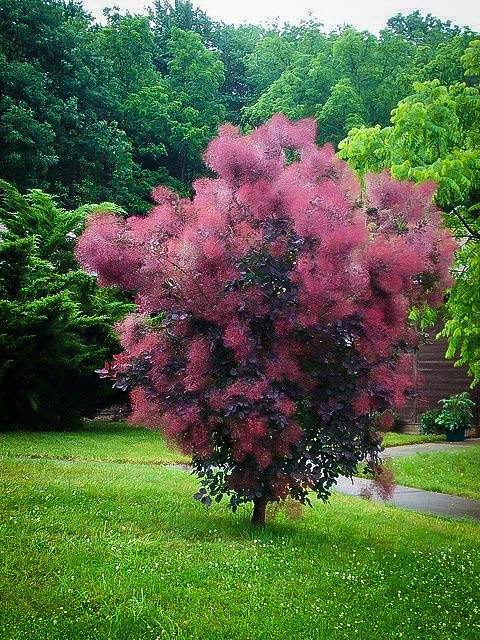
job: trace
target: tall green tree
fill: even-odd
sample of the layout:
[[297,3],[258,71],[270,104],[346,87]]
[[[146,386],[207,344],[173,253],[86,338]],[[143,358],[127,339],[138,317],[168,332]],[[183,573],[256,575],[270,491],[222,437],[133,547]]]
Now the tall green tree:
[[[121,103],[122,84],[119,80],[120,69],[113,69],[111,61],[98,44],[100,35],[79,3],[72,0],[0,0],[0,140],[2,151],[2,172],[4,177],[24,189],[35,187],[47,188],[57,193],[65,204],[78,205],[89,197],[112,200],[135,207],[142,199],[136,188],[139,169],[133,161],[131,144],[118,125],[118,108]],[[106,26],[101,32],[108,31],[112,27]]]
[[186,191],[192,180],[203,172],[201,153],[225,118],[225,109],[220,99],[220,88],[224,79],[224,67],[217,54],[206,49],[197,33],[174,28],[171,32],[171,36],[167,43],[169,57],[167,75],[157,77],[155,84],[146,86],[129,96],[123,107],[123,123],[134,145],[136,159],[150,174],[152,185],[160,182],[169,184],[181,191]]
[[[86,214],[95,210],[92,206],[69,212],[59,208],[53,198],[42,191],[34,190],[24,197],[9,183],[0,181],[0,429],[16,428],[31,429],[63,429],[75,425],[83,415],[91,415],[115,397],[109,387],[99,380],[94,371],[119,348],[111,326],[130,308],[124,297],[113,291],[107,294],[98,288],[94,278],[79,269],[73,254],[74,241],[83,228]],[[98,207],[111,209],[122,212],[117,206],[106,204]]]
[[262,38],[264,31],[262,27],[254,25],[232,25],[214,20],[188,0],[156,0],[150,9],[149,14],[156,45],[156,66],[163,74],[167,76],[170,57],[168,44],[175,28],[198,34],[204,46],[210,51],[216,51],[225,68],[224,81],[220,89],[219,99],[226,109],[228,122],[238,122],[240,111],[249,99],[250,88],[248,84],[245,59],[253,50],[257,42]]
[[[155,57],[155,39],[147,16],[123,15],[116,11],[112,10],[107,13],[108,19],[107,25],[95,32],[94,43],[96,50],[107,66],[109,91],[114,94],[114,108],[119,109],[124,100],[131,94],[146,86],[154,85],[158,78],[158,73],[154,63]],[[116,86],[111,86],[114,82]]]
[[291,119],[297,119],[303,117],[306,111],[304,96],[305,92],[304,88],[305,84],[303,75],[300,69],[294,67],[283,72],[279,78],[268,87],[253,104],[245,106],[242,111],[242,123],[246,128],[250,128],[266,121],[276,113],[281,113]]
[[461,33],[462,29],[459,26],[452,24],[451,20],[443,21],[429,13],[423,15],[418,9],[408,14],[402,14],[398,13],[387,21],[388,28],[393,32],[399,35],[404,39],[418,45],[431,45],[435,46]]
[[148,12],[156,47],[156,62],[159,70],[165,73],[168,67],[169,56],[167,44],[176,28],[185,31],[190,31],[199,35],[204,45],[209,48],[214,47],[216,23],[202,10],[194,6],[190,0],[154,0]]
[[247,55],[245,60],[249,82],[252,89],[253,96],[258,96],[280,77],[285,70],[291,66],[292,58],[296,52],[296,48],[293,42],[279,34],[271,34],[264,37],[256,44],[255,48],[251,53]]
[[223,122],[226,110],[220,101],[220,88],[224,80],[224,66],[217,54],[206,49],[197,33],[175,29],[167,44],[170,57],[168,65],[168,84],[173,101],[172,108],[172,123],[170,137],[170,144],[176,152],[176,172],[180,180],[184,181],[189,159],[192,165],[191,170],[195,171],[195,163],[201,164],[200,153],[217,131],[219,124]]
[[132,211],[144,212],[148,207],[150,189],[162,182],[186,194],[191,190],[191,180],[204,172],[200,154],[224,120],[253,127],[280,111],[292,118],[318,117],[324,137],[338,142],[351,126],[358,123],[388,125],[391,110],[406,95],[412,94],[412,81],[438,79],[445,87],[463,79],[461,59],[474,33],[419,13],[394,17],[378,36],[348,27],[327,34],[317,22],[308,19],[298,24],[265,28],[254,25],[229,25],[215,20],[186,0],[157,0],[145,15],[122,14],[117,8],[106,10],[106,24],[96,24],[83,8],[80,0],[0,0],[0,148],[3,176],[23,189],[42,188],[57,194],[63,205],[73,208],[86,201],[112,200]]
[[468,228],[476,223],[476,212],[472,207],[477,204],[480,184],[479,164],[480,154],[478,147],[480,128],[480,89],[460,83],[447,87],[440,85],[438,79],[414,85],[415,92],[401,101],[392,113],[391,126],[383,128],[378,124],[374,127],[353,128],[345,140],[340,143],[340,156],[348,160],[359,173],[373,172],[389,168],[397,178],[419,181],[434,180],[438,185],[437,201],[446,212],[448,225],[457,231],[457,235],[468,237],[475,236]]
[[[414,14],[398,17],[376,36],[368,32],[361,32],[349,27],[327,34],[323,33],[320,25],[310,23],[269,35],[259,42],[251,55],[246,58],[254,101],[243,109],[243,123],[249,128],[266,120],[278,111],[290,117],[314,116],[319,119],[319,131],[332,140],[337,143],[355,123],[377,123],[387,126],[392,110],[402,98],[412,92],[413,82],[420,79],[429,80],[438,78],[449,83],[461,81],[464,77],[460,59],[473,36],[471,30],[454,27],[437,19],[427,19]],[[424,39],[414,35],[419,19]]]
[[334,85],[328,98],[322,106],[317,111],[316,116],[319,126],[320,141],[338,144],[351,127],[363,124],[367,116],[367,111],[365,106],[361,97],[348,78],[344,78]]
[[256,45],[262,38],[264,34],[264,29],[256,25],[230,25],[222,23],[216,23],[213,39],[213,46],[218,52],[225,69],[225,79],[220,90],[222,102],[226,109],[226,118],[228,122],[238,123],[240,120],[242,108],[252,101],[253,90],[247,67],[248,56],[253,52]]

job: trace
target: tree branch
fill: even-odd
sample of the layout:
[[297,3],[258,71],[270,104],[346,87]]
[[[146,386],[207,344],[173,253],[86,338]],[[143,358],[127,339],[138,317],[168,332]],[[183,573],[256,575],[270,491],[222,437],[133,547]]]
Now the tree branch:
[[480,232],[471,227],[469,223],[465,220],[458,210],[459,209],[454,209],[453,208],[452,213],[457,216],[467,230],[469,232],[471,237],[477,239],[475,240],[480,240]]

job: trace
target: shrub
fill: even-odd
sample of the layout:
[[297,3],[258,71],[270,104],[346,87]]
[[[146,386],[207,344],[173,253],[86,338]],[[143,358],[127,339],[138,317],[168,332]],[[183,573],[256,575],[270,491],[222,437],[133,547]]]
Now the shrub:
[[22,428],[27,429],[58,429],[70,427],[82,416],[94,413],[105,403],[112,400],[112,390],[104,383],[100,384],[94,370],[119,347],[112,329],[113,322],[127,311],[128,305],[113,291],[99,289],[94,278],[79,270],[73,252],[74,240],[84,226],[85,210],[65,211],[57,207],[52,197],[40,191],[33,191],[25,197],[7,182],[1,182],[0,237],[0,429]]
[[439,434],[444,432],[443,428],[438,424],[436,420],[440,412],[439,410],[427,410],[422,414],[420,424],[420,432],[423,434]]
[[441,228],[439,210],[431,203],[435,185],[398,182],[386,174],[367,177],[367,190],[363,195],[358,180],[330,146],[316,147],[314,121],[292,122],[277,116],[245,137],[234,126],[224,126],[206,150],[205,161],[219,177],[196,181],[194,201],[180,200],[164,187],[153,190],[156,205],[147,216],[124,219],[105,213],[91,217],[76,251],[83,266],[96,273],[102,286],[117,285],[135,292],[136,311],[118,327],[123,351],[106,370],[120,387],[132,389],[133,419],[161,429],[192,454],[194,467],[203,483],[196,497],[206,504],[227,494],[234,509],[242,502],[254,502],[253,522],[264,523],[266,503],[291,497],[305,503],[310,489],[326,500],[338,474],[354,475],[358,462],[368,456],[377,461],[380,444],[374,423],[390,410],[401,406],[414,387],[409,352],[416,339],[406,322],[410,303],[439,304],[450,280],[448,272],[454,244],[449,234]]
[[438,413],[435,419],[435,423],[443,430],[453,431],[462,430],[466,430],[471,427],[473,418],[473,409],[476,404],[472,401],[468,392],[453,395],[448,398],[438,401],[442,408]]

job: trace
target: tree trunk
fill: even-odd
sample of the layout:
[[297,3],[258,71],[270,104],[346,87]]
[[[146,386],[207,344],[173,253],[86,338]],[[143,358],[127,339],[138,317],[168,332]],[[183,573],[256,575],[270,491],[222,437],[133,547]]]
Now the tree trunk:
[[261,497],[254,500],[254,508],[251,520],[251,524],[254,526],[261,527],[265,526],[266,520],[266,512],[267,500],[265,497]]

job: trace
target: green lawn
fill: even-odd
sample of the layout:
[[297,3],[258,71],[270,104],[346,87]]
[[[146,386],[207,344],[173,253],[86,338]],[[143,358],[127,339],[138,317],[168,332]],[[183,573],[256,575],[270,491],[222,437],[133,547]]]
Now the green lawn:
[[392,463],[397,483],[418,488],[480,499],[480,445],[451,451],[422,454],[418,453],[404,458],[393,458]]
[[338,495],[327,505],[316,502],[301,520],[288,521],[282,516],[262,531],[250,529],[247,508],[233,515],[220,504],[207,510],[191,498],[197,481],[184,471],[156,465],[4,458],[0,463],[0,554],[1,578],[0,637],[10,640],[145,640],[168,639],[221,640],[322,639],[329,640],[446,639],[476,640],[480,634],[478,592],[480,523],[435,518]]
[[431,442],[445,441],[445,436],[433,434],[428,435],[416,434],[408,434],[389,432],[384,434],[383,442],[383,446],[388,447]]
[[[27,432],[0,433],[0,456],[40,458],[55,458],[67,460],[100,460],[135,463],[140,462],[163,463],[188,462],[189,458],[185,456],[163,438],[160,432],[132,426],[125,422],[113,422],[85,421],[83,428],[75,431]],[[444,436],[428,436],[412,434],[385,433],[384,446],[394,446],[444,440]]]
[[176,448],[166,443],[160,432],[135,427],[123,422],[96,422],[85,421],[82,430],[59,432],[30,432],[0,433],[0,456],[9,456],[39,458],[57,458],[67,460],[103,460],[121,462],[141,462],[162,463],[187,462],[188,458],[180,453]]

